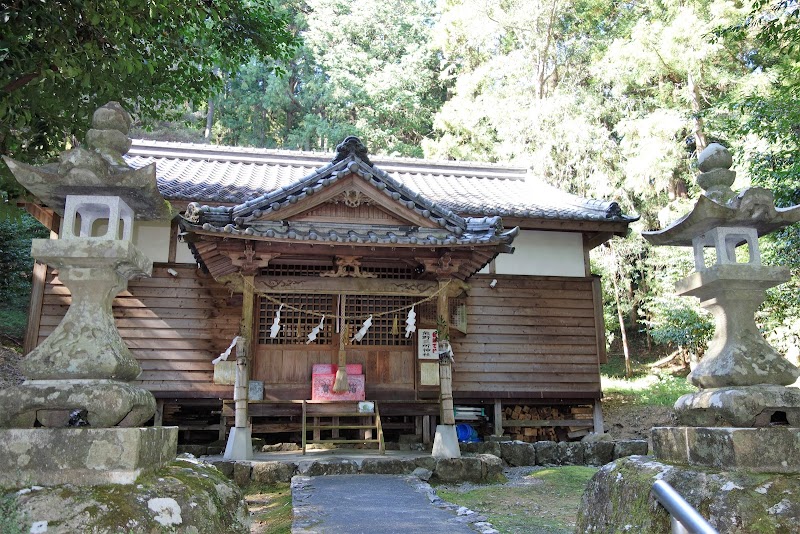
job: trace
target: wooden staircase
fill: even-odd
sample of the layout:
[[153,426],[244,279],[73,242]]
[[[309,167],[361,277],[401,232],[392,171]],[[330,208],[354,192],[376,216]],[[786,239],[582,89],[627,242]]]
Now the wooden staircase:
[[[307,444],[320,444],[377,443],[380,454],[385,454],[384,440],[379,410],[377,402],[371,401],[375,409],[371,412],[359,411],[359,401],[302,401],[302,454],[306,453]],[[374,431],[375,436],[361,439],[339,439],[338,430],[358,430],[364,432]],[[328,439],[322,439],[321,435],[323,431],[330,431],[332,436]],[[308,441],[307,436],[308,431],[313,431],[313,438]]]

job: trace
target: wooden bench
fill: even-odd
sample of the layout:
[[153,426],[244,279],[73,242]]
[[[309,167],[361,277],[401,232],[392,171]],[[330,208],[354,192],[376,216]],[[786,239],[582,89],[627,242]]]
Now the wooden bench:
[[[371,401],[374,407],[373,413],[359,411],[359,401],[332,402],[328,401],[302,401],[302,454],[306,453],[307,444],[322,444],[377,443],[380,454],[385,454],[385,447],[379,410],[377,402]],[[344,429],[367,431],[375,431],[376,437],[365,437],[361,439],[340,439],[337,432]],[[332,437],[328,439],[321,439],[321,431],[332,431]],[[307,440],[307,433],[310,429],[314,434],[312,440]],[[359,419],[362,424],[352,422],[353,417]],[[370,424],[363,424],[365,419],[369,420]],[[313,419],[310,425],[309,418]]]

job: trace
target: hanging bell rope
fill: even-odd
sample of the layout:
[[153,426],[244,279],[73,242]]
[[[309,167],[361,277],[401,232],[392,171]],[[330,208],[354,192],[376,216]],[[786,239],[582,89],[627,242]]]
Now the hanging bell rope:
[[346,346],[349,336],[349,325],[344,325],[341,330],[340,336],[338,358],[338,365],[333,387],[333,392],[338,393],[348,392],[349,388],[347,371]]

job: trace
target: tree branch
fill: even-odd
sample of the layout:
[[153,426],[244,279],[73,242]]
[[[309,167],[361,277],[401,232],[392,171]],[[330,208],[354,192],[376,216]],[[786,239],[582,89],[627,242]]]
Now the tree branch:
[[39,69],[34,72],[27,74],[11,82],[4,86],[2,90],[7,93],[11,93],[14,91],[23,87],[40,76],[42,71]]

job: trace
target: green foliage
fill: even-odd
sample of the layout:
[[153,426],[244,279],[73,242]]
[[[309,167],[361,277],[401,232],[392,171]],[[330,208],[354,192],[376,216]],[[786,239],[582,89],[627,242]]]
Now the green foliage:
[[49,238],[49,232],[32,217],[16,210],[7,210],[5,214],[0,214],[0,272],[2,276],[0,280],[0,334],[16,342],[20,341],[24,336],[31,283],[33,260],[30,254],[32,238]]
[[5,495],[0,497],[0,531],[4,534],[28,534],[30,526],[23,513],[19,509],[14,495]]
[[656,343],[665,344],[671,344],[678,347],[687,354],[701,355],[705,352],[708,343],[714,331],[714,324],[709,314],[703,312],[693,303],[685,298],[670,296],[656,296],[649,299],[645,309],[651,319],[647,322],[648,332]]
[[644,374],[641,368],[631,379],[624,378],[624,368],[613,374],[608,374],[606,366],[602,366],[601,373],[602,388],[606,398],[621,402],[626,404],[641,405],[673,406],[679,397],[685,394],[696,392],[697,388],[693,386],[683,377],[666,373]]
[[[433,2],[428,0],[372,0],[357,3],[325,0],[290,1],[286,6],[292,17],[292,28],[304,43],[289,59],[276,62],[251,61],[245,65],[219,96],[214,138],[217,142],[266,147],[298,148],[306,150],[330,150],[347,135],[360,135],[372,152],[421,157],[421,139],[431,131],[433,117],[443,102],[444,92],[439,76],[439,64],[436,51],[428,45],[432,39]],[[276,67],[287,74],[279,78],[273,73]]]
[[296,41],[287,28],[287,19],[267,0],[218,0],[210,3],[185,0],[155,1],[122,0],[115,2],[89,2],[81,1],[4,3],[0,9],[0,22],[4,28],[0,51],[0,153],[29,161],[48,156],[59,149],[71,135],[82,139],[94,109],[113,99],[142,117],[159,117],[181,102],[204,102],[209,94],[222,85],[221,73],[233,72],[252,55],[263,57],[288,57]]

